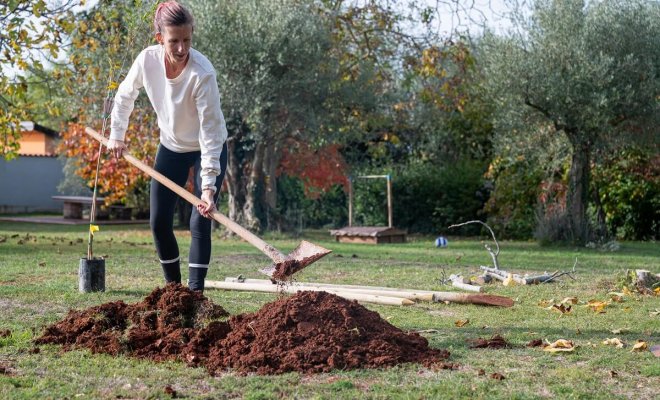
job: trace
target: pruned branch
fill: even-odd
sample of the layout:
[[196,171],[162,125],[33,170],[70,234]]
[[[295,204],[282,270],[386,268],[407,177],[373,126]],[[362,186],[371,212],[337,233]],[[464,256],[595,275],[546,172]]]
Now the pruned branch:
[[490,232],[492,236],[494,242],[496,246],[496,251],[493,251],[488,244],[484,244],[484,246],[491,256],[493,260],[494,268],[499,271],[499,265],[497,257],[498,257],[500,251],[499,244],[493,231],[490,226],[483,222],[478,220],[472,220],[463,223],[450,225],[448,228],[450,229],[476,223],[480,224],[486,227]]

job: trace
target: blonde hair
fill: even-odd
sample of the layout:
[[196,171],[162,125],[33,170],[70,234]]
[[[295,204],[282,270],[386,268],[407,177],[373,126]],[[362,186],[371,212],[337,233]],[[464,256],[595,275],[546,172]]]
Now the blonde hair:
[[182,5],[176,1],[166,1],[158,5],[154,15],[154,32],[157,33],[162,32],[163,27],[168,26],[176,26],[189,25],[194,26],[194,20],[192,14]]

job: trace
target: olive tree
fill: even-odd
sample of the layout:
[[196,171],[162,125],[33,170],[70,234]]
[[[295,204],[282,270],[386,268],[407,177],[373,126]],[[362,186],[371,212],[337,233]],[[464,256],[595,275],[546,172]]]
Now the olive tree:
[[658,133],[660,78],[660,3],[646,0],[536,0],[529,13],[520,13],[513,21],[513,27],[505,34],[486,34],[481,43],[480,58],[489,91],[497,106],[498,149],[530,149],[538,154],[546,151],[545,143],[560,143],[570,162],[566,203],[566,219],[571,242],[584,243],[588,238],[589,183],[594,153],[599,150],[611,149],[638,139],[649,138],[657,145]]
[[230,132],[228,178],[230,217],[246,224],[249,228],[258,230],[265,225],[264,217],[275,212],[276,171],[280,158],[280,150],[288,138],[311,134],[315,130],[317,118],[327,93],[332,71],[324,61],[330,45],[327,24],[311,6],[311,2],[291,0],[230,0],[226,1],[194,0],[189,3],[196,18],[195,46],[208,56],[218,72],[218,79],[223,100],[223,108]]

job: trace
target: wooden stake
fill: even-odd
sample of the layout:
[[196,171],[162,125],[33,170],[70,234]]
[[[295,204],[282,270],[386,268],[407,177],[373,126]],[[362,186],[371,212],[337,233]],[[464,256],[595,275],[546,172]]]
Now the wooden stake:
[[[347,285],[341,285],[321,283],[295,283],[291,288],[299,290],[311,290],[338,291],[348,293],[361,293],[373,295],[382,295],[386,297],[402,297],[409,300],[442,302],[446,301],[467,304],[489,305],[509,307],[513,306],[513,300],[507,297],[494,295],[471,293],[430,291],[426,290],[406,289],[367,286]],[[251,279],[244,279],[242,284],[239,278],[227,277],[224,283],[235,283],[239,285],[258,285],[276,287],[270,280]]]
[[[355,289],[378,290],[401,292],[411,292],[419,294],[432,294],[436,291],[412,289],[372,286],[343,284],[334,284],[315,282],[293,282],[293,285],[311,286],[315,286],[333,289]],[[247,278],[225,277],[225,282],[255,283],[260,284],[273,284],[273,282],[267,279],[255,279]]]
[[360,302],[366,302],[375,304],[407,306],[414,304],[414,301],[405,298],[381,296],[350,291],[333,290],[326,288],[313,288],[307,287],[303,289],[296,286],[282,286],[271,284],[267,285],[263,284],[214,281],[205,281],[205,287],[227,290],[247,291],[273,293],[283,293],[294,294],[300,291],[323,291],[334,294],[349,300],[356,300]]

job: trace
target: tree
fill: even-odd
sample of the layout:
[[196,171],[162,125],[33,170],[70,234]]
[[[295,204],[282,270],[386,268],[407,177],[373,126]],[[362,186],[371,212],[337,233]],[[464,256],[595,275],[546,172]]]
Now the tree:
[[643,137],[650,138],[657,146],[660,109],[657,97],[660,92],[660,14],[660,5],[656,2],[640,0],[629,1],[619,0],[593,1],[571,0],[537,0],[529,16],[520,13],[509,33],[499,36],[487,33],[483,39],[480,56],[490,92],[497,106],[498,146],[499,150],[530,148],[535,152],[544,152],[543,143],[551,136],[562,135],[567,145],[563,150],[570,155],[569,183],[566,210],[570,241],[583,244],[588,238],[587,208],[589,201],[589,184],[594,151],[603,148],[612,149]]
[[330,45],[327,21],[323,20],[311,6],[311,2],[294,0],[244,1],[232,0],[220,2],[205,0],[197,0],[190,3],[196,19],[195,46],[208,56],[218,72],[218,79],[223,97],[223,110],[227,118],[230,131],[228,168],[229,214],[231,218],[245,224],[249,229],[258,230],[266,226],[265,216],[276,213],[276,169],[279,164],[282,149],[287,139],[312,137],[318,125],[323,104],[328,93],[329,85],[334,79],[334,68],[328,68],[324,61]]
[[[77,175],[84,179],[89,187],[93,187],[100,144],[84,134],[84,127],[89,126],[106,135],[102,128],[109,129],[108,110],[103,107],[113,97],[118,84],[127,72],[135,56],[152,41],[151,20],[156,2],[136,0],[101,0],[91,9],[77,14],[70,37],[71,45],[67,55],[66,65],[54,71],[60,76],[60,108],[71,118],[63,132],[59,150],[74,161]],[[149,179],[123,159],[118,160],[103,151],[99,174],[98,189],[105,197],[107,203],[128,203],[143,210],[149,206],[147,196]],[[130,153],[148,163],[153,162],[158,142],[158,132],[155,116],[146,96],[142,94],[136,101],[136,106],[131,116],[126,138]]]
[[[53,4],[44,0],[11,0],[0,3],[0,83],[0,151],[4,157],[9,159],[14,158],[19,147],[18,141],[21,133],[20,121],[32,119],[34,108],[28,98],[29,85],[40,84],[54,86],[58,77],[48,66],[58,58],[63,47],[66,47],[67,34],[72,33],[74,16],[73,7],[85,1],[64,0]],[[43,105],[51,116],[59,116],[59,110],[49,101]]]

